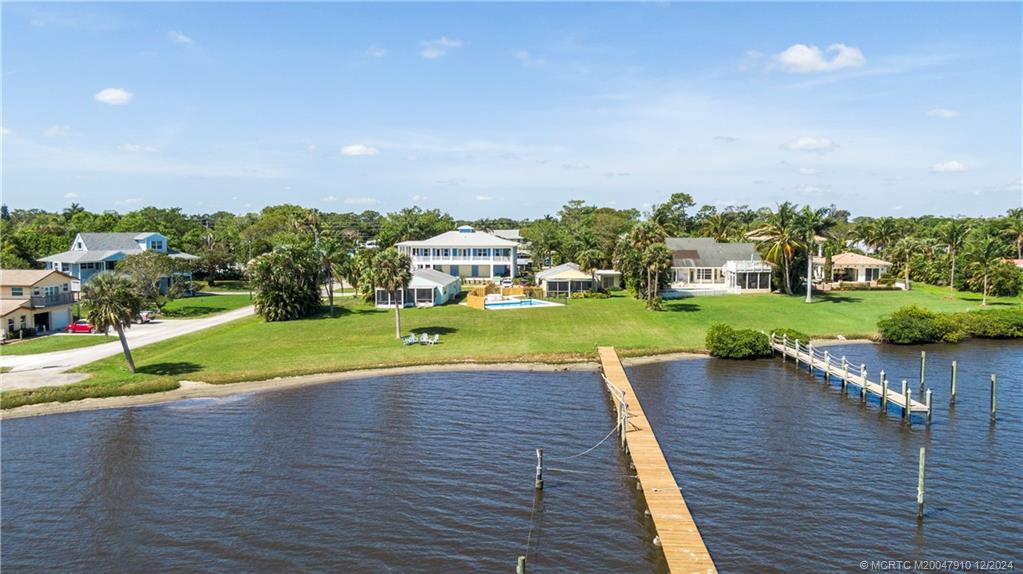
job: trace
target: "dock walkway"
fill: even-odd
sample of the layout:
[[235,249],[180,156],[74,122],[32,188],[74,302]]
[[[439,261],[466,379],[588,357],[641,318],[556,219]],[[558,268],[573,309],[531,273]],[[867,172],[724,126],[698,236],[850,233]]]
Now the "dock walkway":
[[[797,340],[789,340],[787,336],[779,337],[772,333],[770,337],[773,350],[781,354],[783,359],[790,357],[794,358],[796,367],[803,363],[811,374],[822,373],[827,381],[836,378],[842,382],[843,390],[848,386],[857,387],[863,400],[870,394],[879,398],[883,407],[887,409],[888,405],[893,405],[902,410],[905,418],[914,413],[920,413],[929,417],[930,405],[913,399],[910,390],[904,386],[900,389],[885,388],[884,383],[870,381],[863,365],[855,366],[849,364],[844,356],[838,361],[827,352],[821,353],[808,343],[804,344]],[[906,411],[907,403],[909,407],[908,414]]]
[[676,573],[715,574],[717,570],[660,447],[649,422],[626,374],[614,347],[599,347],[598,352],[605,381],[616,400],[625,406],[623,419],[625,424],[624,442],[635,466],[637,475],[662,549],[670,571]]

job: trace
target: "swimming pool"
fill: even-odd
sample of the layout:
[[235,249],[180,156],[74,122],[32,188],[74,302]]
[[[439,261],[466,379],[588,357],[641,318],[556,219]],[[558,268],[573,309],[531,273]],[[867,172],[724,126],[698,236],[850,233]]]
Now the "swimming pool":
[[529,298],[526,299],[499,301],[485,303],[485,308],[489,310],[498,310],[531,307],[543,307],[562,306],[562,304]]

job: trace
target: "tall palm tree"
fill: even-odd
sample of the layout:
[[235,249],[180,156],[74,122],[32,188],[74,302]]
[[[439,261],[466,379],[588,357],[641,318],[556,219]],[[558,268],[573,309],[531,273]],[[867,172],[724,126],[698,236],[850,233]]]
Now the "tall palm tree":
[[807,261],[806,292],[805,303],[812,303],[812,285],[813,279],[812,275],[814,251],[814,247],[817,242],[817,237],[825,234],[833,223],[830,217],[830,212],[828,208],[813,209],[807,204],[799,213],[796,219],[796,227],[806,251]]
[[656,243],[647,247],[643,254],[643,261],[648,273],[653,275],[652,287],[648,287],[648,306],[652,304],[654,296],[659,291],[659,284],[660,274],[666,272],[671,268],[672,262],[672,251],[663,243]]
[[911,236],[907,236],[898,240],[891,248],[891,256],[900,261],[903,268],[905,288],[907,291],[912,289],[911,281],[910,277],[911,273],[911,262],[913,257],[922,251],[923,245],[921,241]]
[[104,271],[94,275],[82,287],[82,297],[88,304],[88,320],[97,330],[108,331],[111,327],[117,332],[130,372],[135,373],[135,364],[125,336],[124,329],[130,327],[132,321],[141,311],[141,301],[130,278],[126,275],[111,271]]
[[[629,234],[629,243],[636,254],[643,254],[652,245],[664,242],[666,234],[664,228],[653,221],[644,221],[633,227]],[[653,288],[652,284],[652,271],[649,266],[646,266],[644,260],[644,266],[646,274],[646,293],[648,301],[652,299]]]
[[983,275],[982,301],[981,305],[986,307],[989,282],[989,277],[1001,266],[1006,264],[1005,260],[1004,245],[995,235],[989,232],[983,232],[971,243],[967,252],[968,268]]
[[400,312],[401,304],[398,297],[398,290],[406,290],[408,285],[412,278],[411,271],[411,260],[408,255],[399,253],[395,248],[391,247],[382,251],[373,259],[374,275],[378,286],[392,293],[395,307],[396,331],[396,338],[401,339],[401,325]]
[[703,222],[701,228],[701,233],[705,236],[711,237],[720,242],[725,242],[731,237],[737,228],[736,224],[737,222],[733,214],[726,212],[717,212],[706,217]]
[[790,267],[796,250],[800,246],[800,242],[796,226],[796,211],[794,205],[788,201],[779,205],[778,210],[770,214],[766,225],[750,233],[761,240],[760,245],[765,259],[771,262],[782,266],[783,274],[783,286],[786,294],[792,295]]
[[1006,235],[1010,237],[1014,244],[1016,249],[1016,259],[1023,259],[1023,208],[1010,209],[1007,216],[1008,222],[1008,226],[1005,231]]
[[590,248],[581,251],[577,254],[576,259],[581,269],[585,272],[593,271],[600,268],[606,260],[604,253],[598,249],[594,248]]
[[955,218],[950,220],[943,226],[939,228],[937,236],[940,243],[944,246],[948,253],[950,258],[949,298],[954,300],[956,257],[962,248],[966,238],[970,231],[970,225],[965,221],[959,218]]

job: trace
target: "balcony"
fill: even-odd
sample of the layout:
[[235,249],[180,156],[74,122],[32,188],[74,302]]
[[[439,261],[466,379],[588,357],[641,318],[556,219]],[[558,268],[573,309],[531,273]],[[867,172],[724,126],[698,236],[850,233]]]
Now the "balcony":
[[478,263],[511,264],[514,260],[509,256],[420,256],[414,255],[410,257],[414,263],[421,264],[474,264]]
[[74,293],[69,292],[63,293],[49,295],[30,296],[30,306],[33,308],[40,308],[52,306],[71,304],[75,303],[75,298]]

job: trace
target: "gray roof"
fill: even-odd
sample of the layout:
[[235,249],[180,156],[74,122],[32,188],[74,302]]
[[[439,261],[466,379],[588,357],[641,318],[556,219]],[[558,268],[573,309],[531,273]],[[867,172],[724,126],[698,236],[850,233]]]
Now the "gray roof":
[[155,232],[111,232],[107,233],[79,233],[86,250],[134,250],[139,249],[138,240],[157,233]]
[[417,269],[412,271],[413,281],[417,279],[423,280],[437,285],[443,287],[445,287],[453,283],[458,280],[458,278],[448,274],[432,269]]
[[536,273],[535,277],[538,282],[543,280],[546,277],[552,275],[571,269],[578,271],[580,270],[579,265],[573,262],[568,262]]
[[523,239],[520,233],[520,229],[495,229],[490,232],[494,235],[500,238],[517,242]]
[[477,247],[481,248],[494,247],[517,247],[517,243],[480,231],[465,231],[456,230],[446,232],[428,239],[419,241],[404,241],[396,244],[400,246],[419,247]]
[[100,250],[78,251],[66,251],[38,259],[38,261],[47,262],[78,263],[87,263],[104,261],[113,256],[119,254],[123,254],[127,255],[142,252],[138,248],[130,250]]
[[673,267],[698,267],[715,268],[723,266],[727,261],[758,261],[762,259],[752,243],[720,243],[712,238],[666,238],[665,243],[672,252],[673,258]]

